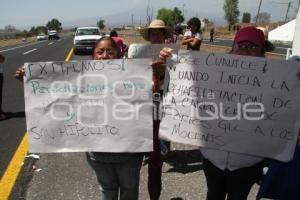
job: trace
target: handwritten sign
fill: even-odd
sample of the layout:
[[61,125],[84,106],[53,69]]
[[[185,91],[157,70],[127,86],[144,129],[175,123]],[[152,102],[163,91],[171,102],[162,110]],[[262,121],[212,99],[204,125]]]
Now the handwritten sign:
[[25,68],[26,77],[24,81],[25,87],[25,98],[27,129],[30,140],[30,152],[38,152],[42,153],[51,152],[84,152],[88,151],[105,152],[143,152],[152,151],[153,147],[152,138],[152,70],[150,65],[151,59],[139,59],[121,60],[86,61],[62,62],[26,63]]
[[128,53],[128,58],[152,58],[152,60],[158,60],[159,56],[159,52],[165,47],[168,47],[176,51],[180,48],[180,45],[174,44],[132,44],[129,46]]
[[160,127],[160,137],[171,141],[204,147],[278,159],[284,161],[290,160],[293,154],[300,125],[300,82],[296,75],[300,68],[299,63],[284,61],[270,60],[262,58],[210,53],[181,51],[170,60],[168,72],[165,78],[169,81],[166,85],[163,104],[162,121]]

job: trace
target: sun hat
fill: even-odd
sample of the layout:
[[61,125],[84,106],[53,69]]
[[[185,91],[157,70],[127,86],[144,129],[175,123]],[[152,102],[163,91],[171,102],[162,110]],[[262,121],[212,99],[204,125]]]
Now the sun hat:
[[260,30],[253,26],[249,26],[241,29],[237,32],[234,39],[234,43],[238,43],[246,41],[248,41],[262,48],[264,48],[265,51],[272,51],[274,50],[274,46],[272,43],[265,39],[265,35],[264,35],[263,31]]
[[168,37],[172,37],[173,33],[173,29],[172,28],[165,25],[164,21],[157,19],[156,19],[152,21],[148,27],[142,28],[139,30],[142,37],[147,41],[149,41],[149,30],[152,29],[164,29],[166,33],[167,38]]

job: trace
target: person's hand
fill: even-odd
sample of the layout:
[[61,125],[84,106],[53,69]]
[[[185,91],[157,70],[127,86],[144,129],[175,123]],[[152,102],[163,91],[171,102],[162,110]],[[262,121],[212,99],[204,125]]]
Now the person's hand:
[[160,51],[159,60],[159,61],[165,64],[166,62],[167,57],[170,57],[172,54],[173,49],[166,47],[165,47]]
[[25,76],[25,72],[24,65],[20,66],[16,71],[16,72],[15,76],[18,80],[23,81],[23,77]]
[[166,66],[166,60],[168,56],[169,58],[172,54],[172,49],[167,47],[165,47],[160,51],[159,60],[152,62],[152,68],[154,73],[157,74],[163,74],[165,72]]

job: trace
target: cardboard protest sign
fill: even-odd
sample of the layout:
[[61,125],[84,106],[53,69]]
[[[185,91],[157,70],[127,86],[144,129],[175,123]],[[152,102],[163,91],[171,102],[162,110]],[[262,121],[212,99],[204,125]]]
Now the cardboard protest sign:
[[169,69],[166,78],[165,91],[163,103],[162,121],[160,127],[160,137],[171,141],[204,147],[277,159],[284,161],[290,160],[293,154],[300,125],[300,81],[296,75],[300,68],[299,63],[279,60],[272,60],[261,58],[223,54],[181,51],[178,55],[173,56],[168,65]]
[[128,53],[128,58],[152,58],[153,61],[158,60],[159,56],[159,52],[165,47],[167,47],[172,49],[175,51],[177,51],[180,47],[180,45],[176,44],[132,44],[129,46]]
[[143,152],[152,151],[153,147],[152,128],[152,69],[150,65],[151,59],[139,59],[121,60],[102,60],[63,62],[25,63],[25,69],[26,77],[24,81],[27,128],[30,140],[29,151],[42,153],[51,152],[84,152],[88,151],[105,152]]

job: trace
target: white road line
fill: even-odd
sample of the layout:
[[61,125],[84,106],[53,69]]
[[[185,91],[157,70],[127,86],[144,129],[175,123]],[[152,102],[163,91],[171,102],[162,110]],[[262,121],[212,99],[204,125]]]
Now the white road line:
[[36,48],[23,53],[23,55],[25,55],[32,52],[38,50],[36,49]]
[[55,42],[52,42],[47,45],[51,45]]
[[1,52],[5,52],[17,49],[29,46],[37,44],[44,42],[46,41],[38,41],[40,42],[31,43],[26,45],[14,47],[9,49],[1,50],[0,51]]
[[274,48],[281,49],[289,49],[286,47],[276,47]]

